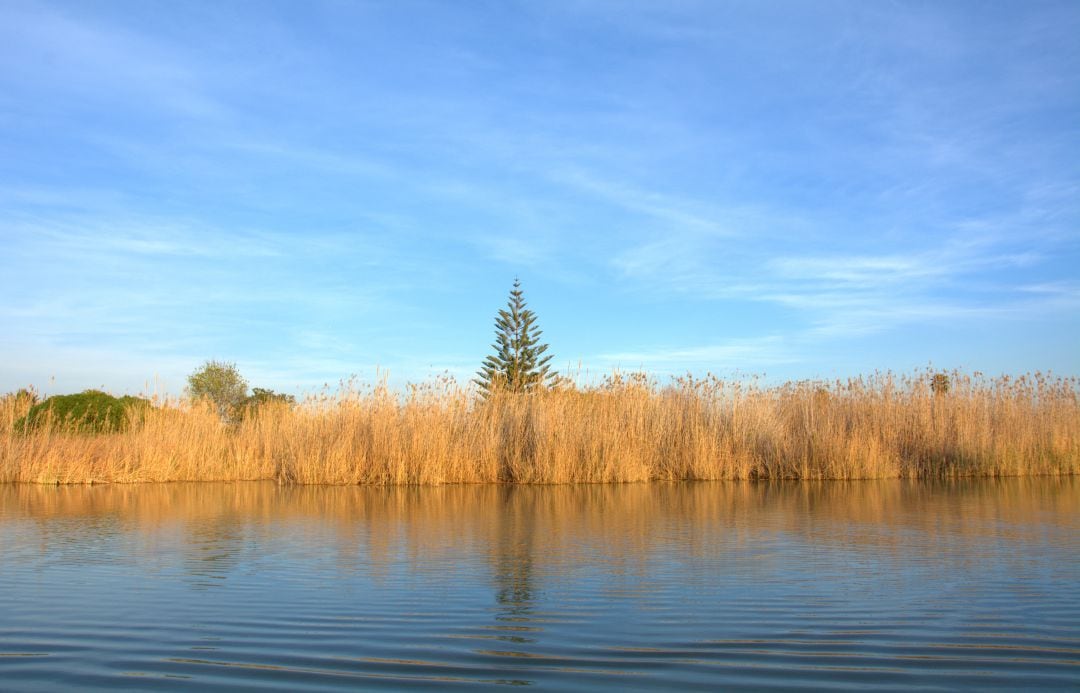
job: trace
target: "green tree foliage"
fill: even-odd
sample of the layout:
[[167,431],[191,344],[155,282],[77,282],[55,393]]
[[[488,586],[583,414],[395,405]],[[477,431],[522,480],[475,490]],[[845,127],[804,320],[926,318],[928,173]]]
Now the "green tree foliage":
[[188,394],[193,399],[208,399],[214,404],[223,420],[230,420],[247,399],[248,384],[240,374],[235,364],[209,360],[188,377]]
[[496,352],[486,358],[475,379],[485,396],[497,389],[504,389],[514,392],[524,392],[550,384],[557,375],[548,365],[552,355],[544,355],[549,345],[538,342],[542,332],[536,327],[536,314],[527,308],[519,282],[516,278],[508,299],[507,308],[499,310],[495,322],[496,342],[491,346]]
[[252,395],[246,398],[245,405],[250,406],[257,406],[263,404],[277,403],[291,405],[295,404],[295,396],[282,393],[277,393],[269,389],[259,388],[257,387],[252,389]]
[[250,415],[262,407],[269,405],[294,406],[296,401],[294,396],[282,393],[277,393],[269,389],[259,388],[257,387],[252,389],[252,394],[244,399],[239,408],[239,416],[242,418]]
[[47,427],[51,430],[82,433],[100,433],[119,432],[127,429],[130,423],[151,406],[148,400],[131,396],[115,397],[97,390],[88,390],[77,394],[52,396],[32,406],[26,416],[15,423],[16,431],[26,432]]

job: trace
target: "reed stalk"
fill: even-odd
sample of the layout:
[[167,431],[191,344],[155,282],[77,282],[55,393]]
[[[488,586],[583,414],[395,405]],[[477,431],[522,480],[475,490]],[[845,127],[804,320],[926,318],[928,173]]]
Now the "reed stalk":
[[73,483],[270,480],[291,484],[435,485],[461,483],[585,483],[660,480],[905,478],[1076,474],[1080,469],[1080,381],[1041,374],[995,378],[951,372],[948,392],[935,391],[931,372],[900,376],[889,373],[832,382],[805,381],[767,387],[755,381],[727,381],[711,376],[661,383],[643,374],[613,375],[594,385],[562,384],[554,389],[525,394],[498,392],[482,399],[473,389],[446,378],[392,393],[384,385],[310,397],[296,406],[269,403],[237,423],[224,423],[211,406],[181,400],[159,403],[120,433],[93,435],[42,430],[21,434],[14,426],[29,404],[13,396],[0,401],[0,482]]

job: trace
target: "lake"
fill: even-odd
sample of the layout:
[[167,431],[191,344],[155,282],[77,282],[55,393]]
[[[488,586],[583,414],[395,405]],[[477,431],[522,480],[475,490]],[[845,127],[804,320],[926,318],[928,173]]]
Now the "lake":
[[957,689],[1080,688],[1080,479],[1066,477],[936,482],[668,483],[581,486],[293,487],[264,483],[159,484],[86,487],[0,485],[0,688],[17,690],[104,689],[324,689],[530,685],[545,689],[798,688]]

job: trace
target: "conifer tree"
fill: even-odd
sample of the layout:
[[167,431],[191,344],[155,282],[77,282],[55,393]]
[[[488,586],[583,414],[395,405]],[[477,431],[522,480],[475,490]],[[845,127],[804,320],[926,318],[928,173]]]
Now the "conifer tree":
[[499,310],[495,322],[496,342],[491,346],[496,352],[486,358],[476,380],[485,396],[497,389],[504,389],[514,392],[525,392],[545,385],[555,378],[556,373],[550,370],[551,355],[544,355],[549,345],[538,343],[542,332],[536,326],[536,314],[526,307],[519,280],[515,279],[508,301],[507,308]]

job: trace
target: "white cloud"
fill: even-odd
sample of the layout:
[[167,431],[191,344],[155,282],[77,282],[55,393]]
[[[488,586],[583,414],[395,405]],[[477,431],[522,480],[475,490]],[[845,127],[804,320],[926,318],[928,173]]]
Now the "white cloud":
[[588,360],[590,365],[635,369],[641,368],[656,372],[673,372],[683,369],[705,367],[716,369],[753,368],[779,364],[795,363],[800,360],[786,337],[777,335],[758,338],[729,340],[723,343],[689,347],[655,347],[635,351],[604,353]]

